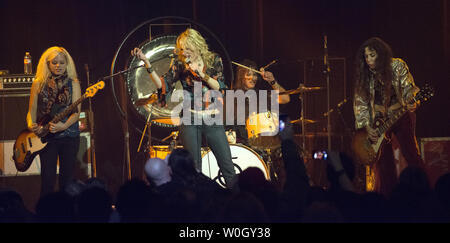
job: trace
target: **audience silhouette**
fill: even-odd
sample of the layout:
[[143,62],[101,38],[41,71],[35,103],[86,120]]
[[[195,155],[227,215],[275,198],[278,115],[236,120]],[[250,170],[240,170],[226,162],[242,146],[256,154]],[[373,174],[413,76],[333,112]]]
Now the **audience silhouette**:
[[0,222],[20,222],[67,223],[78,222],[101,223],[266,223],[292,222],[315,223],[345,223],[364,222],[379,223],[402,222],[450,222],[450,173],[446,173],[439,178],[433,188],[429,183],[429,179],[422,168],[410,166],[404,169],[399,176],[398,182],[391,194],[387,196],[374,192],[357,192],[353,184],[355,176],[355,165],[350,155],[329,150],[326,172],[329,185],[325,187],[311,186],[309,178],[298,145],[294,142],[292,126],[287,122],[287,126],[280,132],[282,159],[286,177],[282,188],[274,181],[266,180],[262,171],[255,167],[249,167],[236,176],[231,188],[225,188],[196,170],[192,156],[184,149],[174,149],[166,159],[151,158],[146,161],[144,168],[146,180],[134,178],[122,184],[117,193],[113,194],[102,179],[92,178],[85,181],[73,180],[63,190],[42,196],[38,201],[33,212],[27,209],[20,194],[10,189],[0,190]]

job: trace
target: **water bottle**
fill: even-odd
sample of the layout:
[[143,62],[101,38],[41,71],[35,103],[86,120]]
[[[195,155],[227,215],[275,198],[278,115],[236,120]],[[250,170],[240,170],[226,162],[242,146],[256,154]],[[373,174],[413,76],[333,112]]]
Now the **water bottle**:
[[32,74],[32,58],[29,52],[26,52],[24,58],[24,73],[27,74]]

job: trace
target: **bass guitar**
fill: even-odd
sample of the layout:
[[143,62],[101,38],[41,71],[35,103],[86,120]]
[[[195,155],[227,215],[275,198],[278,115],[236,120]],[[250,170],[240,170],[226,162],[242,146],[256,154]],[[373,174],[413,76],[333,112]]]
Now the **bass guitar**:
[[[406,105],[393,113],[389,118],[385,119],[379,119],[375,121],[373,127],[376,131],[378,135],[377,141],[372,142],[369,138],[366,128],[364,128],[357,130],[353,138],[352,143],[352,148],[355,154],[358,161],[364,165],[368,165],[372,166],[376,162],[378,161],[381,154],[382,149],[390,140],[388,135],[390,130],[395,123],[403,117],[404,114],[408,112]],[[419,91],[416,95],[409,99],[406,103],[411,104],[419,104],[431,98],[434,94],[434,90],[430,86],[426,85],[424,88]]]
[[99,89],[103,89],[105,85],[103,81],[101,81],[87,88],[85,93],[76,101],[74,102],[63,111],[52,117],[49,115],[44,116],[37,121],[39,128],[39,133],[37,134],[27,129],[22,130],[15,142],[13,148],[13,156],[12,158],[15,164],[16,169],[21,172],[25,172],[31,165],[35,157],[46,147],[48,139],[56,135],[49,132],[50,122],[57,123],[73,112],[82,101],[87,98],[92,97],[96,94]]

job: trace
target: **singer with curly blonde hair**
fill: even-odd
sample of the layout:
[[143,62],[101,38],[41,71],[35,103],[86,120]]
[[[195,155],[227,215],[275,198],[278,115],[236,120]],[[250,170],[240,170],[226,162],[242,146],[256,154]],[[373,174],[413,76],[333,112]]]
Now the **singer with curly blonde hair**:
[[205,117],[205,113],[212,116],[216,116],[220,113],[210,113],[215,109],[210,109],[215,97],[211,103],[194,98],[194,87],[200,87],[199,92],[196,96],[206,97],[214,91],[222,91],[227,88],[223,72],[223,66],[221,57],[217,54],[210,51],[206,42],[202,35],[194,29],[188,28],[177,37],[175,53],[177,54],[178,60],[172,64],[168,72],[161,77],[161,79],[143,53],[141,49],[136,48],[131,51],[132,55],[137,57],[144,62],[151,79],[157,85],[160,102],[163,106],[165,102],[165,94],[170,94],[174,89],[175,82],[180,80],[185,92],[184,101],[185,105],[196,108],[188,114],[183,113],[183,118],[187,117],[192,122],[188,124],[183,123],[180,128],[180,135],[184,148],[190,152],[194,158],[196,170],[200,172],[202,169],[202,158],[201,154],[202,140],[202,136],[206,137],[207,146],[210,147],[215,156],[226,183],[226,187],[230,188],[235,174],[234,165],[232,161],[230,147],[226,137],[223,124],[194,124],[194,117]]

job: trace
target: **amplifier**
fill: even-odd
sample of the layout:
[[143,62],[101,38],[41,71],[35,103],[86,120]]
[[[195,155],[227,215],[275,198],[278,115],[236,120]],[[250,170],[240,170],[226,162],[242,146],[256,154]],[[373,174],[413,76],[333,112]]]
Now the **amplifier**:
[[33,81],[34,81],[34,75],[32,74],[29,75],[25,74],[10,74],[8,75],[0,76],[0,90],[4,90],[25,89],[30,89]]

